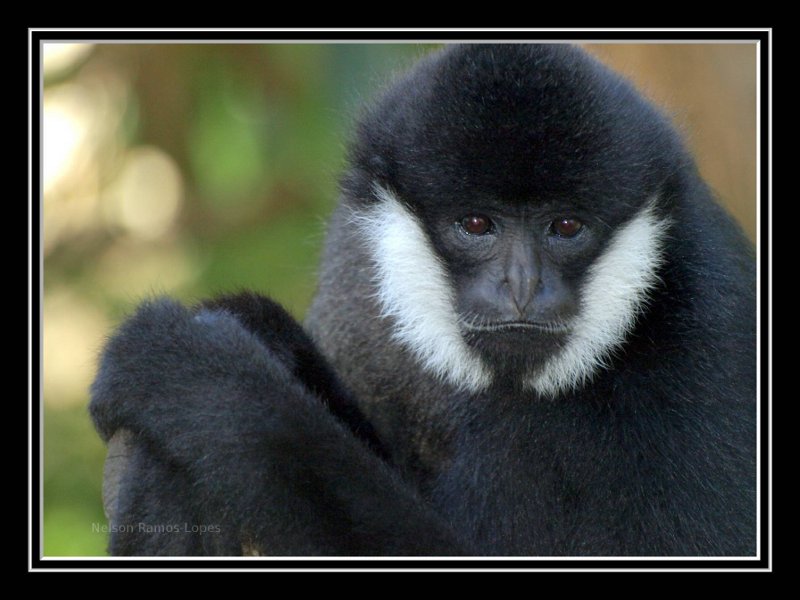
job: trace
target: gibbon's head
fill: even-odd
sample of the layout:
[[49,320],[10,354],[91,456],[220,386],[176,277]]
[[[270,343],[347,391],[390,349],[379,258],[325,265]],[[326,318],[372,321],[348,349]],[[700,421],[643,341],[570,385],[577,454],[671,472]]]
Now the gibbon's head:
[[668,221],[661,192],[665,181],[684,161],[682,147],[667,120],[639,96],[630,84],[574,46],[505,44],[452,46],[425,59],[386,92],[361,120],[343,186],[354,228],[363,239],[373,261],[377,297],[395,338],[411,351],[423,367],[453,385],[477,392],[495,381],[514,381],[548,397],[581,385],[598,370],[631,330],[657,278]]

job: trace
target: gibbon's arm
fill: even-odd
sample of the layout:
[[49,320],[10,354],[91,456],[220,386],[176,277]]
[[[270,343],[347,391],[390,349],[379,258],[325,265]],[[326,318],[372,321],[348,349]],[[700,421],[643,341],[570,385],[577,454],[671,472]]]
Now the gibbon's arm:
[[111,552],[115,554],[238,555],[244,553],[274,555],[460,555],[466,551],[454,533],[384,461],[379,440],[324,362],[308,364],[317,352],[300,327],[273,302],[254,296],[237,296],[210,303],[194,312],[166,298],[145,303],[118,331],[105,348],[92,392],[91,415],[103,439],[112,440],[104,490],[111,515]]

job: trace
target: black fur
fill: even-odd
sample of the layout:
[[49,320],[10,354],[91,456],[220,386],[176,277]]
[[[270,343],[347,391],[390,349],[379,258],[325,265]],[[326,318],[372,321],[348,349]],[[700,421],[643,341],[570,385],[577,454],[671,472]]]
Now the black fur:
[[369,445],[372,450],[384,459],[389,458],[371,424],[364,417],[356,402],[342,384],[302,327],[279,304],[268,298],[246,291],[236,294],[224,296],[203,302],[201,306],[216,311],[225,311],[232,315],[247,329],[258,337],[294,375],[322,400],[332,414],[343,421],[357,437]]
[[[204,310],[196,314],[164,298],[143,304],[107,344],[92,392],[91,414],[104,440],[122,428],[132,433],[134,452],[121,488],[118,512],[114,517],[110,549],[114,554],[237,555],[252,548],[262,554],[316,555],[453,554],[463,552],[455,534],[370,448],[355,437],[286,366],[287,355],[278,356],[227,312],[237,302],[225,301],[226,310]],[[278,308],[266,318],[284,320],[284,312]],[[261,309],[268,312],[271,303],[263,302]]]
[[[575,48],[516,45],[454,47],[429,57],[389,90],[362,119],[343,182],[343,199],[331,222],[317,295],[306,322],[317,349],[288,315],[271,301],[251,295],[225,298],[193,312],[165,299],[144,304],[108,343],[93,390],[92,415],[104,440],[121,428],[133,432],[135,453],[122,487],[117,522],[130,524],[177,519],[220,526],[220,532],[184,536],[125,532],[112,535],[111,552],[118,554],[236,554],[251,546],[264,554],[617,555],[754,555],[756,547],[755,448],[755,276],[752,249],[730,217],[717,206],[668,121],[639,97],[629,84]],[[543,206],[571,206],[596,216],[612,232],[632,217],[648,198],[658,197],[658,214],[671,220],[659,282],[627,342],[586,386],[550,399],[522,389],[514,376],[498,378],[487,391],[471,395],[458,391],[425,372],[410,353],[390,335],[391,322],[380,316],[369,252],[351,217],[375,202],[374,183],[391,188],[421,220],[456,282],[463,258],[448,255],[432,224],[455,207],[469,210],[498,204],[525,212]]]
[[[453,47],[432,56],[386,92],[362,118],[351,153],[341,204],[331,220],[317,296],[306,321],[312,334],[346,384],[351,387],[399,466],[441,513],[462,526],[481,554],[586,555],[754,555],[756,548],[755,435],[755,266],[752,248],[730,217],[716,204],[671,124],[625,81],[575,47],[510,45]],[[374,183],[392,190],[421,219],[456,288],[469,267],[462,252],[452,252],[436,224],[460,214],[500,209],[525,216],[549,210],[586,213],[608,228],[605,238],[654,197],[658,214],[671,220],[659,282],[632,335],[590,384],[550,400],[519,389],[513,358],[479,347],[505,374],[486,392],[471,397],[453,390],[422,370],[407,349],[387,337],[374,297],[373,274],[361,267],[372,259],[352,224],[352,216],[377,201]]]

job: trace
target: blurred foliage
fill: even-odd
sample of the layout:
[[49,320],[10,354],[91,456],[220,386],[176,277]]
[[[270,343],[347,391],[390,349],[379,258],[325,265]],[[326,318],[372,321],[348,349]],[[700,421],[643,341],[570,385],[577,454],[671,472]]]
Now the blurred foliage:
[[[432,46],[377,44],[51,44],[44,45],[43,171],[44,275],[44,551],[46,556],[104,555],[107,539],[91,527],[104,522],[100,494],[104,448],[87,417],[86,402],[98,351],[115,324],[146,295],[167,293],[190,303],[206,296],[247,287],[268,293],[301,318],[312,298],[325,218],[333,207],[350,123],[360,105],[397,71],[412,63]],[[680,46],[604,47],[598,50],[674,111],[685,130],[705,141],[719,139],[701,127],[724,107],[725,142],[716,146],[717,172],[732,174],[733,195],[723,176],[711,182],[726,197],[735,197],[743,223],[754,213],[754,49],[739,45],[729,59],[700,47],[693,59]],[[711,95],[693,102],[689,87],[679,85],[688,65],[706,65],[694,90]],[[752,187],[741,183],[742,177],[752,177]],[[640,58],[649,51],[658,59]],[[682,93],[669,95],[677,85]]]
[[105,555],[106,535],[92,531],[92,523],[105,523],[100,493],[104,447],[88,419],[86,404],[97,353],[109,331],[144,296],[165,292],[189,302],[224,291],[248,287],[271,294],[300,318],[311,300],[326,215],[334,205],[348,127],[364,98],[428,49],[417,45],[75,45],[45,48],[44,167],[44,407],[44,555]]
[[44,551],[46,556],[80,555],[105,555],[107,542],[105,534],[93,532],[92,524],[105,524],[106,520],[99,499],[105,446],[95,432],[84,406],[58,410],[45,407],[44,448]]

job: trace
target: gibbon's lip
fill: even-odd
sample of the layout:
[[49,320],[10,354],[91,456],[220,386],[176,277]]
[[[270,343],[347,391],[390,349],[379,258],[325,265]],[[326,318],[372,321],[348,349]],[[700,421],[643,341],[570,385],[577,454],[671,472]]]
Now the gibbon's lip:
[[572,328],[570,324],[559,322],[540,322],[534,321],[520,320],[518,321],[491,321],[476,323],[461,322],[461,324],[464,329],[471,332],[499,332],[519,330],[534,330],[542,332],[558,334],[563,333],[568,333]]

